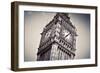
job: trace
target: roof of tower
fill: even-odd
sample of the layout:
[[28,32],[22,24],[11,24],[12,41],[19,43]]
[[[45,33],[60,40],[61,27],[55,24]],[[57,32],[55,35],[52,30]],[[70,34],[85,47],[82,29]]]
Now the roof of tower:
[[70,20],[69,14],[67,13],[56,13],[56,14],[51,21],[47,24],[43,30],[43,31],[47,31],[45,30],[49,28],[47,27],[50,27],[59,20],[59,16],[60,17],[66,22],[69,24],[71,24],[69,25],[75,29],[77,29],[75,27]]
[[65,21],[67,17],[67,19],[70,19],[69,14],[67,13],[56,13],[56,14],[53,18],[46,26],[47,28],[55,19],[56,21],[55,22],[58,20],[59,16],[65,16],[66,18],[65,17]]

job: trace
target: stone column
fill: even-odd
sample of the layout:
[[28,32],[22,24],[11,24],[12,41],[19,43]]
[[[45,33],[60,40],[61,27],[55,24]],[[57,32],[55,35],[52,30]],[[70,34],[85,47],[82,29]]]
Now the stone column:
[[50,60],[58,60],[58,54],[57,50],[58,48],[58,44],[55,43],[53,44],[52,45],[50,57]]

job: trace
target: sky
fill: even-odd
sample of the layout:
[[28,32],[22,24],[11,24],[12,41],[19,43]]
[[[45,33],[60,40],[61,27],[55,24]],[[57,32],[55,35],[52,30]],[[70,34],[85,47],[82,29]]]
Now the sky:
[[[39,12],[29,11],[25,11],[24,14],[24,21],[25,29],[24,31],[25,35],[24,40],[25,38],[24,47],[25,45],[24,52],[24,61],[36,61],[37,57],[37,52],[38,50],[41,37],[41,34],[40,34],[43,30],[43,29],[53,18],[56,14],[57,13],[47,12]],[[90,58],[90,14],[83,14],[69,13],[70,19],[73,25],[75,25],[76,29],[77,29],[77,33],[78,35],[76,39],[76,50],[75,55],[76,53],[75,59],[85,59]]]

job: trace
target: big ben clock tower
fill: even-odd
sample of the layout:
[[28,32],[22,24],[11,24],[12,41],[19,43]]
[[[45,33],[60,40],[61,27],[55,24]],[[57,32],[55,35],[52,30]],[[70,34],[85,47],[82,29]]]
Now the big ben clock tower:
[[38,49],[37,58],[38,61],[53,60],[63,60],[74,59],[75,55],[76,45],[76,37],[77,35],[75,26],[74,26],[70,20],[70,18],[67,13],[57,13],[49,24],[47,24],[43,30],[43,32],[41,34],[41,39],[40,44]]

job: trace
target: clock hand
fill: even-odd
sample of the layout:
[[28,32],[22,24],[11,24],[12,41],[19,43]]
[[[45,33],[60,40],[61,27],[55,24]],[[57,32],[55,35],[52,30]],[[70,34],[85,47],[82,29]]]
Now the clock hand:
[[66,35],[65,38],[70,34],[70,33]]

